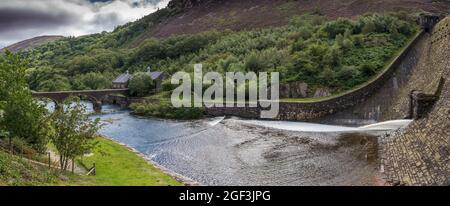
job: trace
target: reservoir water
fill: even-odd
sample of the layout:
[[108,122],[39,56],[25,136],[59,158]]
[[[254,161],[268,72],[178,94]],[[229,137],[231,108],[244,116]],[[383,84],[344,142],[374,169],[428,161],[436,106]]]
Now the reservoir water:
[[[377,162],[377,137],[384,131],[370,130],[363,130],[356,128],[304,123],[257,121],[234,118],[216,118],[193,121],[178,121],[142,118],[131,115],[129,111],[112,105],[104,105],[102,114],[92,115],[92,118],[100,118],[104,125],[99,133],[105,136],[125,144],[137,150],[155,162],[174,172],[190,178],[204,185],[371,185],[376,184],[376,177],[378,173]],[[91,105],[87,104],[88,109],[92,109]]]

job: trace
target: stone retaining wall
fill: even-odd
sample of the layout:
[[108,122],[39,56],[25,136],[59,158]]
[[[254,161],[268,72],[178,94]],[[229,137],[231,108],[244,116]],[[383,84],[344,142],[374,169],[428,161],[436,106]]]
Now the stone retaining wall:
[[113,95],[109,95],[104,101],[104,103],[106,103],[118,105],[122,107],[123,108],[127,107],[129,103],[128,99],[129,98],[125,96]]

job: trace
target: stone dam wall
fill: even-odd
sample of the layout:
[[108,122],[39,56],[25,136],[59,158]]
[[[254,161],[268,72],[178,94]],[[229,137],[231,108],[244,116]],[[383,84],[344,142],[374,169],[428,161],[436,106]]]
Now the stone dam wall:
[[[429,93],[435,92],[440,97],[426,116],[415,121],[406,129],[389,135],[385,135],[380,141],[381,170],[385,176],[386,180],[393,185],[450,185],[450,25],[450,17],[447,17],[435,26],[427,42],[429,50],[425,50],[423,62],[427,64],[421,64],[416,73],[412,75],[412,79],[422,91]],[[443,85],[440,87],[435,87],[441,76]]]
[[[353,91],[331,99],[318,102],[305,103],[287,102],[280,102],[280,111],[276,119],[281,120],[300,121],[315,120],[344,110],[353,107],[366,101],[377,92],[388,82],[392,79],[393,74],[405,67],[410,68],[412,60],[416,54],[415,50],[426,34],[422,31],[413,38],[400,54],[392,62],[386,69],[369,83]],[[245,108],[229,107],[214,107],[204,109],[208,115],[215,116],[222,116],[226,115],[231,116],[236,116],[246,118],[260,118],[260,114],[261,108],[243,107]]]

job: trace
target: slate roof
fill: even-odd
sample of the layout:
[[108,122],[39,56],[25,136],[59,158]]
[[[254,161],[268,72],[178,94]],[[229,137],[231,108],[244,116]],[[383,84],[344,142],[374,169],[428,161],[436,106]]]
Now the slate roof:
[[[123,84],[128,82],[132,77],[132,75],[128,73],[125,73],[120,75],[112,82],[115,84]],[[149,75],[153,80],[158,79],[162,74],[163,76],[164,72],[158,71],[154,72],[147,72]]]
[[125,73],[127,74],[122,74],[119,76],[114,80],[113,79],[113,83],[118,84],[126,83],[130,80],[131,76],[132,75]]
[[150,72],[150,75],[153,80],[154,80],[160,77],[163,73],[163,72],[158,71],[156,72]]

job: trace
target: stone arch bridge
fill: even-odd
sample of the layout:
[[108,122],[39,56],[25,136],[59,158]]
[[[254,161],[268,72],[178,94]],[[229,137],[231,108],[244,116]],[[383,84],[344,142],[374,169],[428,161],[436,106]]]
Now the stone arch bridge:
[[94,90],[72,91],[68,91],[46,92],[32,92],[32,96],[36,98],[46,98],[54,101],[56,105],[61,104],[67,99],[71,97],[86,97],[92,102],[93,106],[95,112],[101,112],[102,107],[102,103],[107,99],[109,95],[118,94],[124,95],[128,95],[130,89],[105,89],[103,90]]

